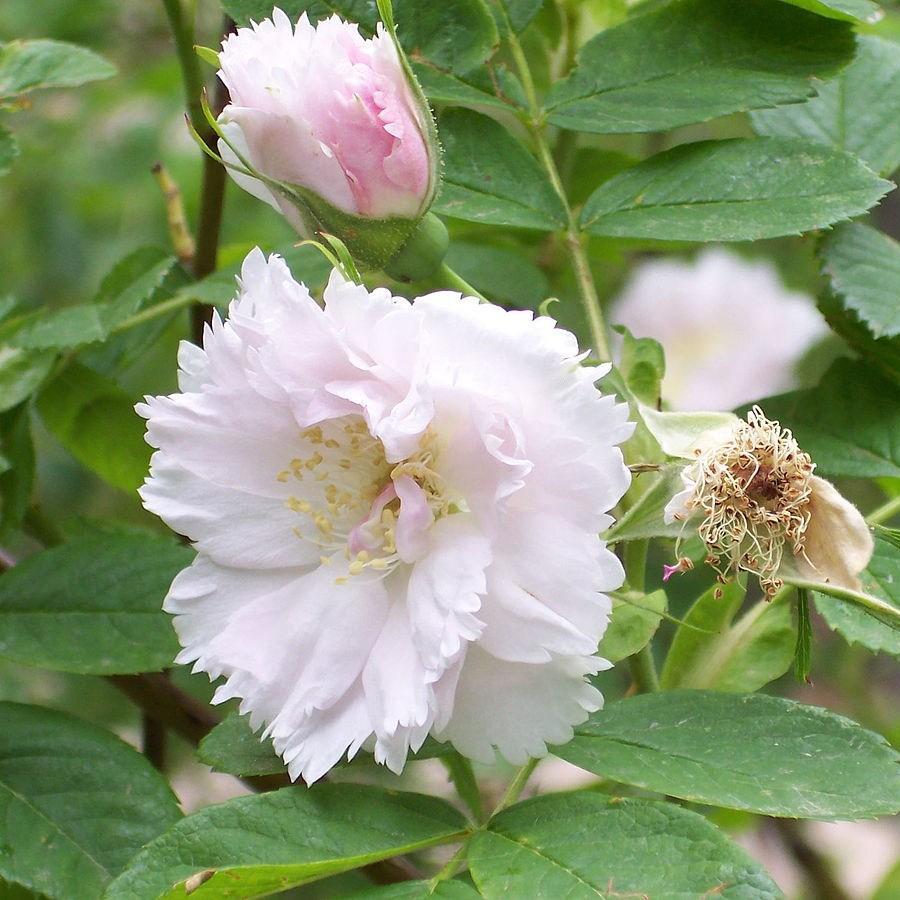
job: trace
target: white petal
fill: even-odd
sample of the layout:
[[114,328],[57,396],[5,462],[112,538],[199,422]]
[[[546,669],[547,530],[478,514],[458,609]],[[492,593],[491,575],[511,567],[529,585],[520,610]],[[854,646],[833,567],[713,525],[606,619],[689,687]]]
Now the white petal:
[[862,590],[858,574],[869,564],[874,548],[874,540],[870,529],[857,509],[839,493],[831,483],[817,476],[811,476],[812,492],[809,505],[810,521],[804,538],[805,556],[796,556],[788,562],[788,568],[795,568],[802,578],[856,590]]
[[407,602],[412,630],[412,638],[422,658],[424,666],[431,672],[441,672],[458,652],[464,642],[477,639],[484,627],[477,615],[486,586],[484,570],[492,558],[490,542],[487,536],[480,532],[470,517],[458,513],[440,520],[431,529],[431,550],[412,568],[407,591]]
[[426,682],[426,673],[412,639],[411,629],[405,603],[398,599],[391,605],[387,620],[373,648],[363,673],[362,680],[375,732],[380,737],[393,735],[399,727],[415,727],[430,723],[430,690]]
[[597,658],[568,657],[537,665],[500,661],[475,645],[469,647],[458,684],[453,712],[449,723],[436,737],[450,741],[465,756],[486,763],[494,762],[494,747],[509,763],[522,765],[530,758],[546,755],[548,744],[561,744],[572,738],[574,726],[586,720],[588,714],[602,707],[602,696],[584,677],[609,666],[604,660]]
[[211,483],[178,466],[167,454],[157,450],[151,460],[150,476],[139,492],[146,509],[158,515],[176,532],[189,538],[197,549],[221,565],[248,568],[301,567],[319,563],[320,549],[308,541],[300,540],[293,530],[298,525],[297,514],[288,509],[282,499],[261,496]]

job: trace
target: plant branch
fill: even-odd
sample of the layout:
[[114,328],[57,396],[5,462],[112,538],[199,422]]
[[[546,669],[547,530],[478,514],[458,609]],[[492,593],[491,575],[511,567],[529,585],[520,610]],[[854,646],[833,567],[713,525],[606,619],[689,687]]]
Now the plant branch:
[[164,199],[170,238],[172,245],[177,257],[182,264],[189,269],[193,268],[195,252],[195,243],[186,219],[181,193],[178,186],[162,163],[158,162],[150,169],[158,183]]
[[198,58],[194,50],[194,23],[186,18],[182,0],[162,0],[175,43],[176,54],[181,72],[187,110],[196,129],[200,130],[206,127],[200,104],[203,82]]
[[167,730],[151,716],[143,713],[141,725],[142,734],[141,751],[151,764],[159,771],[163,772],[165,768],[167,744]]
[[[660,685],[650,642],[628,658],[628,664],[636,690],[640,693],[658,692]],[[633,590],[644,594],[646,579],[646,566],[649,542],[644,540],[626,542],[623,551],[623,561],[628,585]]]
[[491,813],[491,817],[515,803],[518,799],[540,760],[533,758],[523,766],[517,772],[500,801]]
[[477,298],[483,302],[489,302],[483,294],[465,280],[445,263],[442,263],[438,271],[438,277],[442,283],[453,290],[458,291],[465,296],[469,296]]
[[[194,23],[187,20],[181,0],[162,0],[173,35],[184,87],[186,107],[192,127],[210,150],[215,151],[216,136],[204,115],[202,104],[204,81],[200,67],[200,61],[194,50]],[[215,271],[225,188],[227,178],[225,169],[218,161],[204,153],[202,184],[192,269],[194,275],[198,280]],[[195,304],[191,309],[191,329],[193,342],[202,343],[203,330],[212,313],[212,309],[204,304]],[[226,95],[224,85],[217,81],[212,104],[214,114],[218,114],[224,106]],[[234,29],[234,23],[226,16],[222,32],[226,34]]]
[[579,295],[589,326],[596,356],[602,362],[611,359],[606,325],[586,251],[583,233],[579,229],[576,216],[570,204],[555,161],[544,134],[544,118],[537,96],[529,65],[521,45],[511,26],[502,3],[500,7],[506,20],[507,41],[528,101],[529,115],[527,122],[541,162],[565,210],[567,225],[565,233],[565,245],[570,257],[579,287]]
[[872,511],[866,518],[867,524],[872,525],[881,524],[891,519],[896,515],[900,514],[900,494]]
[[780,838],[805,875],[812,890],[811,895],[834,900],[849,900],[850,896],[832,873],[827,861],[808,843],[803,834],[798,822],[787,819],[776,818],[771,821]]
[[853,604],[864,609],[869,614],[893,628],[900,629],[900,609],[874,596],[858,591],[832,584],[828,584],[791,577],[784,577],[785,583],[801,589],[819,592]]
[[656,667],[652,652],[651,645],[648,643],[639,651],[628,658],[629,669],[636,689],[638,693],[649,693],[658,692],[660,688]]

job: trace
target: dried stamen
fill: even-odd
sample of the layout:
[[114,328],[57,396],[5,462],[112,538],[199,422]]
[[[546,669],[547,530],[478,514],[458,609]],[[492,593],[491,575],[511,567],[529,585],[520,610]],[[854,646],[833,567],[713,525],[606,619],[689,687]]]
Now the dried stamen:
[[696,488],[686,505],[704,516],[697,531],[708,549],[707,562],[724,578],[740,569],[756,574],[767,593],[772,594],[782,585],[777,576],[786,543],[794,555],[804,554],[804,535],[809,524],[810,480],[814,467],[810,457],[800,449],[791,432],[765,417],[761,409],[756,405],[748,414],[747,421],[739,423],[728,441],[702,453],[687,473]]

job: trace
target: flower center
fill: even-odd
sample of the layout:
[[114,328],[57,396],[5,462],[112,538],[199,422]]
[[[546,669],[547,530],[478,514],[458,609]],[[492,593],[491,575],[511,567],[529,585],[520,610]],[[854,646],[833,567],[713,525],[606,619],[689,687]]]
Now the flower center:
[[698,459],[694,469],[696,489],[691,502],[705,514],[698,531],[709,552],[707,561],[724,579],[729,571],[741,569],[757,573],[766,592],[773,593],[781,584],[775,576],[780,565],[785,543],[798,555],[804,552],[804,535],[809,523],[810,480],[814,467],[809,455],[801,451],[790,431],[767,419],[757,406],[748,415],[748,420],[739,424],[730,440],[709,450]]
[[320,547],[320,563],[341,569],[335,581],[341,583],[370,570],[382,577],[402,562],[397,543],[399,538],[408,542],[428,529],[435,520],[463,508],[435,468],[437,441],[430,428],[421,439],[418,449],[401,463],[388,463],[381,441],[371,435],[362,417],[347,416],[305,429],[299,434],[303,449],[276,477],[277,482],[292,483],[292,491],[284,504],[300,518],[292,530],[297,538]]

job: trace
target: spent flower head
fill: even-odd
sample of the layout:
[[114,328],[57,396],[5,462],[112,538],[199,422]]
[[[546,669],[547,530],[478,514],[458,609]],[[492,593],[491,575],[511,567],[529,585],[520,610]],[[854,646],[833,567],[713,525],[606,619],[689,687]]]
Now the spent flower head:
[[[859,513],[827,482],[814,475],[815,463],[799,446],[791,431],[766,418],[759,406],[752,407],[745,421],[736,420],[729,436],[720,435],[695,449],[696,460],[682,471],[683,489],[666,505],[666,522],[699,518],[698,533],[707,550],[706,562],[724,579],[742,570],[755,574],[768,595],[781,588],[783,573],[796,570],[823,582],[856,582],[855,576],[865,565],[871,552],[871,537]],[[838,534],[831,525],[850,533]]]

